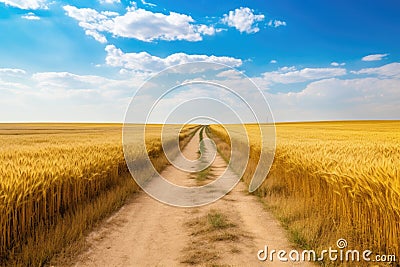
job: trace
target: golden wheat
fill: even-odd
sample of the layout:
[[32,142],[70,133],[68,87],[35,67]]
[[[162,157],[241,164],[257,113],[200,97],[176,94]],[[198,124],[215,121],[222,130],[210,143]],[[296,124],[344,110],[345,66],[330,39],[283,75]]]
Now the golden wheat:
[[[3,124],[0,128],[0,159],[2,163],[0,167],[0,265],[5,264],[21,252],[21,248],[28,239],[35,239],[39,231],[50,229],[63,222],[67,216],[72,216],[78,207],[91,202],[104,192],[112,190],[120,185],[127,179],[134,180],[122,175],[128,173],[122,149],[121,134],[121,125],[97,124]],[[151,125],[146,128],[146,143],[148,151],[156,151],[151,159],[157,165],[156,169],[160,170],[166,161],[163,157],[159,157],[162,152],[160,137],[161,125]],[[194,126],[184,127],[181,134],[181,138],[187,137]],[[23,264],[33,264],[29,259]],[[139,138],[136,145],[140,145]],[[131,152],[135,157],[135,151]]]
[[[336,240],[343,237],[355,248],[370,249],[374,252],[400,255],[400,121],[362,121],[358,122],[333,122],[277,124],[277,145],[274,163],[267,178],[257,192],[289,228],[297,242],[318,249],[334,246]],[[250,161],[243,179],[248,183],[253,175],[259,156],[260,140],[258,128],[254,125],[246,125],[251,145]],[[229,138],[219,125],[211,125],[211,131],[229,143]],[[225,125],[233,138],[245,138],[235,134],[235,125]]]

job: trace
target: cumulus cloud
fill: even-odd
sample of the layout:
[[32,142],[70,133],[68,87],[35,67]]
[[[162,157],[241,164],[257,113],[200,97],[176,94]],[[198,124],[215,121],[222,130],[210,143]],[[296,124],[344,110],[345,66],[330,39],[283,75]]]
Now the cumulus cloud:
[[[122,121],[126,107],[135,90],[149,77],[149,73],[140,72],[115,79],[94,75],[81,75],[68,72],[42,72],[31,75],[22,69],[6,68],[0,68],[0,121]],[[273,82],[286,84],[302,81],[310,81],[303,89],[297,92],[273,93],[266,91],[265,93],[277,121],[325,120],[352,119],[397,119],[400,112],[400,90],[400,63],[391,63],[378,68],[360,69],[359,73],[365,75],[378,75],[351,79],[337,78],[343,71],[333,72],[341,68],[323,69],[315,68],[297,69],[293,67],[284,67],[275,72]],[[191,61],[190,55],[175,54],[165,58],[155,57],[145,53],[124,53],[113,46],[107,46],[110,54],[107,64],[128,70],[139,68],[143,70],[165,67],[178,61]],[[224,69],[217,76],[215,81],[229,87],[242,89],[246,93],[246,83],[242,77],[232,70]],[[259,81],[265,81],[266,77],[255,77],[251,79],[265,89]],[[196,92],[201,96],[208,95],[207,91]],[[188,91],[188,97],[192,97],[193,91]]]
[[21,16],[21,18],[29,20],[40,20],[40,17],[39,17],[32,12],[30,12],[26,14]]
[[146,52],[132,53],[125,53],[120,49],[112,45],[107,45],[105,49],[107,53],[106,60],[106,65],[142,72],[153,72],[162,70],[167,67],[179,64],[201,61],[219,63],[235,67],[242,65],[242,60],[240,59],[225,56],[191,55],[183,53],[178,53],[172,54],[164,58],[154,56]]
[[9,74],[13,75],[20,74],[26,74],[26,71],[22,69],[10,68],[0,68],[0,75],[3,74]]
[[268,22],[268,26],[276,28],[281,26],[285,26],[287,25],[285,21],[275,20],[271,20]]
[[379,61],[386,57],[387,56],[389,55],[387,54],[372,54],[370,55],[364,56],[362,59],[362,61]]
[[144,1],[146,0],[141,0],[142,4],[152,7],[156,7],[158,5],[151,3]]
[[0,2],[4,3],[4,4],[22,9],[27,10],[32,9],[30,10],[43,9],[48,9],[47,2],[47,0],[0,0]]
[[377,75],[381,77],[389,77],[400,78],[400,63],[394,62],[396,63],[392,63],[384,65],[380,67],[374,68],[365,68],[358,71],[352,71],[353,74],[360,74]]
[[277,60],[274,60],[274,59],[269,62],[272,64],[276,64],[277,62]]
[[335,67],[340,66],[344,66],[347,64],[344,62],[340,63],[336,62],[331,62],[331,64],[330,65]]
[[265,82],[270,83],[280,83],[285,84],[303,82],[321,79],[334,77],[341,76],[346,74],[346,69],[342,68],[306,68],[298,70],[294,67],[282,67],[278,71],[268,72],[262,74],[262,78]]
[[104,44],[105,43],[107,43],[107,41],[106,37],[95,30],[91,30],[87,29],[89,30],[85,30],[85,34],[92,37],[97,41]]
[[109,33],[117,37],[133,38],[141,41],[150,42],[156,40],[161,40],[172,41],[176,40],[197,41],[201,41],[205,35],[213,35],[219,31],[212,26],[195,23],[194,19],[190,16],[183,14],[171,12],[167,15],[160,13],[154,13],[144,9],[138,8],[134,5],[128,8],[126,13],[122,15],[115,12],[106,12],[108,11],[99,12],[90,8],[78,8],[74,6],[67,5],[63,7],[67,15],[79,22],[79,26],[85,29],[85,33],[93,37],[98,41],[104,43],[108,41],[103,33]]
[[[124,116],[125,111],[130,99],[138,87],[149,77],[145,74],[116,79],[112,79],[100,76],[92,75],[82,75],[66,72],[47,72],[35,73],[32,75],[26,74],[25,71],[16,69],[0,69],[0,121],[97,121],[101,122],[112,121],[122,121]],[[6,73],[16,73],[18,77],[6,79],[8,77],[2,77]]]
[[301,92],[294,92],[274,94],[267,94],[267,98],[270,102],[275,118],[280,121],[284,121],[325,120],[356,119],[398,119],[398,114],[400,114],[400,107],[398,103],[400,100],[400,92],[398,89],[400,85],[400,80],[390,79],[367,78],[359,79],[347,79],[343,80],[335,78],[331,78],[310,83]]
[[251,9],[247,7],[241,7],[239,8],[229,12],[228,14],[224,14],[222,19],[222,23],[235,28],[242,33],[242,32],[251,33],[255,33],[259,31],[259,28],[257,22],[263,21],[265,17],[263,14],[257,14],[259,15],[253,14],[254,10]]
[[59,87],[64,88],[68,87],[72,89],[92,89],[96,86],[99,86],[107,83],[108,79],[99,76],[91,75],[78,75],[67,72],[42,72],[40,73],[36,73],[32,75],[32,79],[37,82],[38,86],[43,88],[48,87],[53,87],[51,88]]
[[[228,70],[224,70],[217,74],[216,77],[221,78],[223,78],[236,79],[234,80],[242,78],[243,76],[239,74],[237,70],[234,70],[230,69]],[[217,82],[219,81],[215,81],[213,82]]]
[[[27,75],[26,71],[22,69],[10,68],[0,68],[0,91],[7,92],[11,90],[24,90],[28,88],[28,87],[25,83]],[[5,97],[6,99],[7,95],[3,96],[0,96],[0,98]]]
[[120,3],[120,0],[100,0],[99,2],[102,4],[109,4]]

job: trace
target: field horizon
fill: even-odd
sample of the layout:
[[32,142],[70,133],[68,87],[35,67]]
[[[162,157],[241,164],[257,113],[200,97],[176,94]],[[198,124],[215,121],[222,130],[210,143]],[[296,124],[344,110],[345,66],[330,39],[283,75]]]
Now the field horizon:
[[[113,125],[117,126],[121,125],[122,126],[124,122],[70,122],[59,122],[56,121],[52,122],[0,122],[0,125],[44,125],[48,124],[57,125],[83,125],[81,126],[90,125]],[[317,120],[295,121],[282,121],[274,122],[274,124],[284,124],[289,123],[287,124],[306,123],[314,123],[345,122],[395,122],[400,121],[400,119],[350,119],[348,120]],[[147,123],[150,125],[181,125],[184,123],[165,123],[167,124],[159,123]],[[249,122],[245,122],[242,124],[263,124],[265,123]],[[191,123],[189,124],[202,125],[212,125],[210,124],[201,124]],[[227,124],[232,125],[236,123],[220,123],[224,125]],[[143,125],[143,123],[130,123],[133,124]]]

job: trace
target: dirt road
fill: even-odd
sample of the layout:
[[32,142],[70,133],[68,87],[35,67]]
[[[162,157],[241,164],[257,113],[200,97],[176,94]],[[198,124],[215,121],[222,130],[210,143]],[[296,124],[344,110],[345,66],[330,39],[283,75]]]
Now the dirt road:
[[[75,266],[204,266],[309,266],[309,263],[280,262],[275,258],[274,263],[269,260],[262,262],[257,259],[257,252],[267,245],[269,249],[279,250],[284,249],[288,252],[293,248],[279,224],[263,207],[256,197],[248,194],[246,187],[241,181],[230,193],[221,199],[211,204],[196,208],[179,208],[166,205],[155,200],[143,192],[138,193],[134,198],[88,237],[90,249],[78,257],[75,262]],[[202,185],[215,179],[225,168],[226,164],[218,154],[211,167],[206,173],[190,174],[169,166],[163,171],[162,175],[175,184],[190,186]],[[190,159],[198,159],[199,141],[198,132],[183,150],[184,155]]]

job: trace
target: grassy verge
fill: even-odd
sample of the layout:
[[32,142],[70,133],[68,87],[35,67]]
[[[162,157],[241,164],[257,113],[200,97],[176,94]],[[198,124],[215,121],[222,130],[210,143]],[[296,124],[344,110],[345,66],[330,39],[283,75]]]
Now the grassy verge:
[[[211,164],[210,166],[198,172],[194,173],[193,173],[191,177],[195,177],[193,178],[196,179],[198,185],[205,185],[207,180],[212,180],[212,179],[214,176],[212,172],[212,169]],[[205,151],[205,146],[203,142],[202,141],[204,138],[204,131],[207,131],[208,127],[206,126],[200,128],[199,137],[199,142],[200,142],[198,154],[204,153]]]
[[220,258],[220,254],[225,252],[229,254],[241,252],[234,243],[244,238],[248,238],[245,233],[241,232],[240,228],[234,222],[234,215],[220,210],[211,209],[204,213],[197,216],[184,225],[190,230],[191,243],[184,249],[181,262],[189,265],[212,266],[222,266],[217,262]]
[[215,142],[217,149],[217,151],[222,158],[223,158],[226,163],[230,163],[229,162],[231,155],[231,147],[229,143],[222,141],[224,140],[210,130],[210,127],[206,127],[206,129],[205,131],[207,136]]

